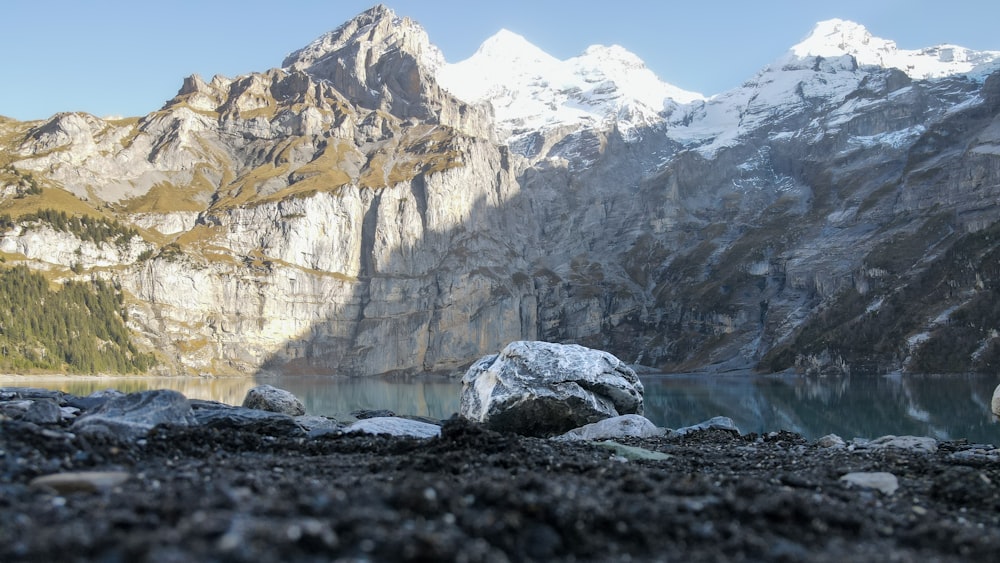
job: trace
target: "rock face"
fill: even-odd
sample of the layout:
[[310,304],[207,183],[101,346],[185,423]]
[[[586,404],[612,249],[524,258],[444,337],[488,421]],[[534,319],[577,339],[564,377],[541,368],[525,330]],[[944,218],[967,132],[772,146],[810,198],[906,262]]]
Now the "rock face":
[[[363,375],[433,371],[460,373],[478,358],[518,339],[569,342],[610,352],[630,363],[668,370],[752,368],[820,373],[993,370],[1000,360],[997,257],[1000,249],[1000,74],[991,75],[1000,54],[951,48],[904,52],[846,22],[826,22],[809,38],[739,87],[707,99],[660,82],[634,56],[618,48],[596,48],[562,63],[504,33],[490,41],[469,64],[447,64],[419,25],[379,5],[287,57],[282,68],[237,77],[189,78],[161,110],[134,119],[110,120],[68,112],[31,124],[0,119],[0,194],[12,219],[0,228],[0,248],[8,263],[23,262],[56,280],[105,278],[121,289],[136,346],[157,351],[163,371],[213,374],[293,373]],[[28,217],[51,204],[139,229],[127,243],[99,242]],[[511,48],[517,48],[519,65],[503,67]]]
[[518,341],[508,345],[499,354],[482,358],[472,366],[464,376],[461,400],[461,415],[497,430],[540,436],[559,434],[599,420],[626,414],[643,414],[643,387],[634,371],[611,354],[574,345],[564,345],[539,342]]

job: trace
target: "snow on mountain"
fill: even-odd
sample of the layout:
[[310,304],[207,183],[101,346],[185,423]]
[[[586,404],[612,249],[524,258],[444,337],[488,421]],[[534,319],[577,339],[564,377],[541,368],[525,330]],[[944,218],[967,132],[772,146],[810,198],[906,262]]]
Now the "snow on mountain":
[[913,79],[932,79],[958,74],[982,72],[995,67],[1000,58],[1000,51],[975,51],[955,45],[940,45],[917,50],[899,49],[894,41],[875,37],[862,25],[850,21],[832,19],[819,22],[809,36],[791,49],[791,54],[800,58],[820,56],[824,57],[853,56],[860,65],[900,69]]
[[560,60],[546,53],[516,33],[502,30],[482,44],[475,54],[463,61],[439,67],[437,75],[440,84],[459,98],[472,103],[487,101],[493,105],[501,137],[509,139],[520,134],[569,125],[598,125],[616,123],[624,133],[636,126],[662,121],[662,115],[678,105],[705,98],[699,94],[683,90],[659,80],[636,55],[619,46],[591,46],[582,55],[566,60]]
[[[690,105],[683,119],[674,119],[668,133],[673,139],[695,148],[708,157],[723,147],[730,146],[760,127],[779,123],[813,106],[824,104],[830,108],[827,120],[808,124],[817,127],[835,127],[859,109],[858,105],[880,102],[849,97],[866,80],[884,80],[874,77],[877,69],[898,69],[914,80],[939,79],[958,74],[980,79],[1000,65],[1000,51],[973,51],[962,47],[945,45],[918,50],[902,50],[892,41],[872,36],[864,26],[850,21],[833,19],[818,23],[810,35],[738,88],[715,96],[703,103]],[[874,138],[888,143],[903,136],[913,136],[912,128],[904,131],[887,132]],[[787,136],[810,134],[793,120],[792,129],[774,134]],[[873,142],[872,139],[860,139],[858,143]]]

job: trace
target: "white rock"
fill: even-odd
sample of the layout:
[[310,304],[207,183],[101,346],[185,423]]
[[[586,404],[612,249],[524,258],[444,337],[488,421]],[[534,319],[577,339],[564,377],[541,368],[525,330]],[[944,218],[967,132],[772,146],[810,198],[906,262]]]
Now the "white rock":
[[561,440],[603,440],[624,437],[637,437],[642,438],[660,436],[664,434],[664,429],[659,428],[650,420],[640,415],[634,414],[629,414],[606,419],[577,428],[555,438]]
[[817,440],[816,445],[823,448],[841,448],[846,447],[846,443],[842,438],[835,434],[828,434]]
[[305,408],[301,401],[293,394],[285,390],[279,389],[270,385],[264,384],[253,388],[248,391],[242,406],[248,408],[280,413],[296,416],[305,415]]
[[1000,384],[995,389],[992,397],[991,406],[992,411],[995,415],[1000,416]]
[[865,444],[864,447],[872,449],[878,449],[893,448],[928,453],[933,453],[937,451],[938,444],[936,440],[930,437],[902,436],[887,435],[873,440]]
[[464,377],[461,404],[461,416],[484,424],[492,429],[540,436],[560,434],[590,423],[624,414],[643,414],[643,387],[634,371],[610,353],[577,346],[518,340],[508,345],[500,354],[484,357],[470,367]]
[[843,475],[840,479],[841,481],[851,485],[878,490],[887,495],[891,495],[898,489],[899,485],[897,477],[891,473],[885,472],[854,472]]
[[420,438],[432,438],[440,435],[440,427],[434,424],[398,417],[376,417],[357,421],[346,428],[344,432],[360,432],[370,434],[387,434],[395,436],[406,436]]

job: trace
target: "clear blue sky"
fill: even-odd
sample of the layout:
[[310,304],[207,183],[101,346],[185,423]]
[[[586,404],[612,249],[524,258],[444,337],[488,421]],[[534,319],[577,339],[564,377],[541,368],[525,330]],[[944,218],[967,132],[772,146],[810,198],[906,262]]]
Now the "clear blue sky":
[[[99,115],[142,115],[160,108],[178,89],[189,74],[234,76],[279,66],[284,56],[375,4],[357,0],[241,0],[237,1],[179,0],[148,2],[137,0],[33,0],[4,3],[4,31],[0,35],[3,75],[0,85],[0,114],[21,119],[40,119],[60,111],[84,111]],[[635,0],[505,0],[484,2],[473,0],[388,0],[384,2],[398,14],[419,21],[450,63],[469,57],[481,42],[503,27],[515,32],[553,55],[563,59],[578,55],[591,44],[619,44],[637,54],[661,79],[683,88],[711,95],[735,87],[807,35],[817,21],[836,17],[861,22],[875,35],[896,41],[901,48],[914,49],[947,42],[981,50],[1000,50],[1000,2],[993,0],[844,0],[821,2],[797,0],[717,0],[713,1]]]

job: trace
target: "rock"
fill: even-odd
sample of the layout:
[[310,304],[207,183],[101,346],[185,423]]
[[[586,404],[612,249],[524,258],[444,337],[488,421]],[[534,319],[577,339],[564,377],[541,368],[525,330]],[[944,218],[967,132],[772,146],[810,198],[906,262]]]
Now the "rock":
[[664,429],[659,428],[650,420],[640,415],[634,414],[629,414],[606,419],[577,428],[555,438],[561,440],[602,440],[625,437],[631,437],[644,438],[664,435]]
[[306,431],[309,438],[313,438],[342,431],[346,426],[342,423],[333,419],[320,416],[304,415],[299,416],[294,419],[297,424]]
[[115,389],[104,389],[95,391],[86,397],[68,396],[66,398],[67,405],[86,411],[92,411],[103,405],[112,399],[125,396],[125,394]]
[[63,413],[56,401],[49,399],[31,401],[31,405],[22,417],[22,420],[39,424],[57,424],[63,419]]
[[440,436],[441,427],[433,424],[397,417],[375,417],[361,420],[348,426],[344,431],[348,433],[355,432],[361,432],[371,434],[388,434],[394,436],[407,436],[419,438],[431,438]]
[[662,452],[658,452],[639,447],[625,445],[611,440],[599,442],[595,444],[600,447],[612,450],[614,454],[630,461],[640,460],[655,461],[660,461],[670,459],[670,455]]
[[740,434],[740,432],[734,421],[730,418],[721,416],[717,416],[698,424],[677,429],[672,431],[672,435],[678,435],[682,436],[689,433],[697,431],[713,429],[732,431]]
[[382,409],[378,410],[362,409],[351,411],[350,415],[359,420],[380,417],[395,417],[396,413],[390,410]]
[[846,447],[845,441],[836,434],[828,434],[817,440],[816,445],[823,448],[841,448]]
[[29,483],[32,488],[48,489],[60,494],[79,492],[97,492],[109,490],[124,483],[131,477],[131,473],[115,471],[91,471],[89,472],[69,472],[46,475],[35,478]]
[[928,437],[904,436],[898,436],[888,435],[867,442],[862,447],[870,449],[877,449],[894,448],[925,453],[933,453],[937,451],[938,444],[935,439]]
[[253,428],[274,435],[289,435],[300,434],[303,430],[294,417],[288,414],[228,405],[212,401],[191,400],[194,417],[198,424],[213,428],[237,428],[242,429]]
[[608,353],[579,346],[526,341],[516,341],[508,345],[500,354],[484,357],[472,365],[464,376],[461,400],[461,415],[495,430],[514,432],[527,435],[548,436],[562,433],[604,419],[626,414],[643,414],[642,385],[634,371],[614,356]]
[[305,408],[301,401],[293,394],[285,390],[279,389],[270,385],[264,384],[254,387],[248,391],[243,403],[244,407],[248,408],[280,413],[292,416],[305,415]]
[[995,415],[1000,416],[1000,384],[995,389],[992,397],[991,404],[991,410]]
[[73,431],[85,434],[104,434],[119,437],[128,440],[141,438],[151,429],[158,424],[189,425],[197,423],[188,400],[181,393],[170,390],[156,390],[135,393],[113,398],[91,412],[75,421],[72,426]]
[[891,495],[898,489],[899,485],[897,477],[891,473],[885,472],[851,472],[840,477],[840,481],[844,482],[851,485],[878,490],[887,495]]

